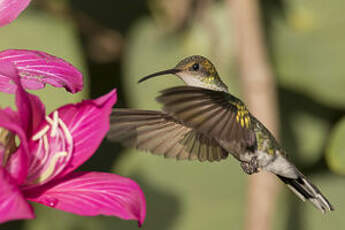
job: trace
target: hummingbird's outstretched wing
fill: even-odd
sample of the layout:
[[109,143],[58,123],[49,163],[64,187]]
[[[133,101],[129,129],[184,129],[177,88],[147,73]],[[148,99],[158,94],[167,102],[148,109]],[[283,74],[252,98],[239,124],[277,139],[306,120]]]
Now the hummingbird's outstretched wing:
[[188,86],[180,86],[163,90],[157,100],[163,104],[163,110],[176,119],[204,134],[213,137],[217,140],[220,140],[227,145],[227,150],[233,153],[241,153],[249,149],[255,150],[256,142],[256,137],[253,128],[253,123],[252,118],[245,106],[240,100],[225,92],[211,90],[203,88]]
[[154,111],[127,109],[114,109],[111,115],[110,122],[110,129],[108,133],[107,138],[112,141],[120,142],[127,146],[136,148],[140,150],[148,151],[154,154],[163,155],[168,158],[175,158],[181,160],[187,159],[192,160],[207,161],[218,161],[227,158],[228,154],[215,140],[197,132],[191,128],[176,120],[167,114],[158,111]]

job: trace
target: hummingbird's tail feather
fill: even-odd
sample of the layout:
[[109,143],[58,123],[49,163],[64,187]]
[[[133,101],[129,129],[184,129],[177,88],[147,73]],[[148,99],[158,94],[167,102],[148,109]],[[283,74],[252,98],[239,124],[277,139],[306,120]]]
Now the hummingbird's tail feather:
[[280,175],[277,175],[301,200],[306,201],[304,200],[309,200],[316,208],[320,209],[323,214],[327,211],[333,211],[334,209],[333,207],[324,195],[320,192],[318,188],[307,179],[302,173],[298,172],[299,176],[297,179],[285,177]]

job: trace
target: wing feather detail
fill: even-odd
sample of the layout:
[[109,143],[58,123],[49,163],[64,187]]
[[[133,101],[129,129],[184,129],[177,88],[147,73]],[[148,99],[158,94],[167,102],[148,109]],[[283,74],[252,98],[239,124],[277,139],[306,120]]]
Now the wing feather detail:
[[110,129],[106,138],[112,141],[120,142],[127,146],[150,152],[157,155],[162,155],[168,158],[174,158],[180,160],[218,161],[227,158],[228,152],[222,148],[216,140],[203,134],[197,132],[190,127],[185,126],[184,124],[173,118],[169,115],[159,111],[153,111],[126,109],[114,109],[111,115],[110,122]]
[[233,153],[238,153],[243,151],[256,145],[256,138],[252,123],[252,117],[242,102],[235,97],[225,92],[210,90],[202,88],[189,86],[180,86],[163,90],[157,100],[163,104],[163,110],[177,120],[183,122],[186,126],[191,127],[201,133],[209,137],[213,137],[222,143],[226,143],[226,149]]

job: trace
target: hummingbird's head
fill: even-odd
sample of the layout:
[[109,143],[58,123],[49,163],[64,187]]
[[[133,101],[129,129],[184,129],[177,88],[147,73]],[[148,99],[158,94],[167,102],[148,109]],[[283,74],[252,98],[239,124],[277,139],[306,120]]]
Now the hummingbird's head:
[[223,83],[218,74],[213,64],[206,58],[199,55],[189,56],[189,57],[185,58],[177,64],[174,68],[158,72],[147,76],[138,81],[141,82],[152,77],[169,74],[173,74],[177,76],[184,81],[187,85],[205,88],[214,90],[223,91],[227,92],[227,86]]

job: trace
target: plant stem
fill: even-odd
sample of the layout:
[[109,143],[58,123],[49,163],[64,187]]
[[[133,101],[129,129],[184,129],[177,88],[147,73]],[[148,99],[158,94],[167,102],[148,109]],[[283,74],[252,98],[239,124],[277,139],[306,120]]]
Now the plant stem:
[[[235,36],[237,51],[237,56],[240,68],[242,86],[245,99],[250,111],[277,137],[279,128],[278,121],[277,96],[274,79],[265,46],[261,23],[259,1],[257,0],[227,0],[228,5],[235,28]],[[248,180],[248,187],[245,220],[245,230],[267,230],[271,229],[272,219],[276,197],[278,193],[279,185],[276,179],[270,174],[261,172],[261,173],[250,176]]]

